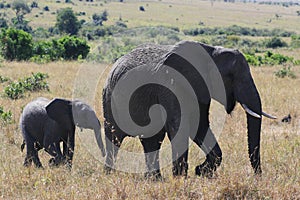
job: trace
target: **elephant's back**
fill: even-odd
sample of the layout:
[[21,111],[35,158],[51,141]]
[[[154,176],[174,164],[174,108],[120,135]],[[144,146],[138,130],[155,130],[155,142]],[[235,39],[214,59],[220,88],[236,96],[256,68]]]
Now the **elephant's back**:
[[45,98],[38,98],[27,104],[24,108],[22,114],[20,118],[20,124],[23,134],[26,132],[31,134],[42,135],[43,133],[43,127],[45,123],[49,118],[46,111],[45,106],[51,101]]
[[166,54],[171,50],[173,46],[169,45],[146,44],[144,44],[131,51],[131,52],[118,59],[114,65],[113,65],[112,69],[109,74],[105,87],[106,88],[112,90],[120,78],[124,76],[129,71],[135,68],[137,68],[141,66],[156,67],[161,61]]

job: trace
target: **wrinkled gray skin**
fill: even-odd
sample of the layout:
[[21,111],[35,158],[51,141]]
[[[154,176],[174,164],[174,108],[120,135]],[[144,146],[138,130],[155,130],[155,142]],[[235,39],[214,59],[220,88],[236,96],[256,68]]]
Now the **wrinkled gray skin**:
[[[110,73],[105,87],[103,91],[103,107],[105,120],[106,150],[107,155],[106,159],[105,170],[108,172],[112,169],[120,146],[124,138],[128,135],[121,130],[115,122],[112,114],[111,105],[112,92],[117,83],[129,70],[148,63],[154,66],[162,60],[164,56],[171,50],[173,46],[147,44],[137,48],[117,61]],[[259,115],[262,115],[261,100],[251,75],[249,67],[243,55],[237,50],[215,47],[200,43],[197,43],[204,48],[214,61],[222,77],[225,86],[227,105],[222,102],[228,114],[234,109],[236,102],[243,104]],[[200,165],[196,167],[195,171],[197,175],[212,176],[213,173],[220,164],[222,159],[222,152],[209,126],[209,110],[211,98],[201,76],[196,77],[192,74],[198,73],[190,69],[187,63],[177,55],[171,55],[163,63],[169,66],[172,66],[187,77],[193,77],[189,80],[193,87],[197,96],[199,104],[200,116],[199,127],[195,137],[190,136],[196,133],[188,133],[193,141],[206,153],[206,160]],[[161,104],[167,112],[167,121],[163,129],[157,134],[150,138],[140,139],[145,153],[156,151],[160,149],[162,141],[166,133],[170,140],[174,137],[179,126],[180,120],[180,107],[171,92],[162,87],[154,86],[149,85],[139,89],[131,98],[130,107],[130,113],[133,120],[140,125],[147,125],[149,121],[148,111],[151,105],[156,104]],[[260,155],[260,141],[261,121],[261,117],[255,118],[246,112],[248,133],[248,147],[251,164],[256,174],[261,174]],[[173,175],[186,175],[188,167],[187,160],[188,150],[182,155],[176,158],[176,146],[172,145],[173,159]],[[153,153],[146,156],[146,161],[148,172],[146,175],[160,177],[159,162],[158,154]],[[204,143],[203,140],[206,134],[211,134],[207,136],[217,145],[209,149],[209,145]]]
[[[75,144],[75,122],[77,126],[84,128],[93,129],[95,133],[99,147],[102,151],[103,157],[105,153],[100,133],[100,129],[101,129],[99,121],[91,107],[84,103],[78,100],[72,101],[61,99],[55,99],[51,101],[48,99],[41,97],[34,100],[26,105],[20,118],[20,125],[24,141],[24,142],[21,148],[23,150],[25,143],[27,152],[26,157],[24,162],[24,166],[29,166],[33,160],[36,167],[43,167],[38,156],[38,151],[43,148],[52,156],[55,157],[49,160],[49,164],[56,165],[66,163],[68,167],[72,167],[72,161]],[[60,146],[60,142],[63,142],[63,154],[61,151]]]

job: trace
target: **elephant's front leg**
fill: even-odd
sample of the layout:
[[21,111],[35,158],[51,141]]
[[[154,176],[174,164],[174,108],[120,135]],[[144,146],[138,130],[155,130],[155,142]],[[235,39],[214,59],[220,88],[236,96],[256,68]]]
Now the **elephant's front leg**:
[[161,146],[163,140],[165,136],[165,131],[160,131],[159,133],[149,138],[141,138],[140,140],[143,146],[145,155],[145,159],[147,167],[148,172],[145,175],[146,178],[150,178],[154,177],[157,180],[161,179],[161,175],[159,161],[159,150]]
[[72,161],[74,152],[75,144],[75,127],[74,125],[73,130],[70,131],[68,135],[67,143],[63,145],[64,149],[64,155],[66,158],[66,164],[69,169],[73,168],[72,167]]
[[198,131],[195,137],[191,138],[204,152],[206,156],[206,158],[205,162],[200,165],[196,167],[195,171],[196,175],[203,176],[212,177],[213,174],[217,167],[221,164],[222,158],[222,152],[216,139],[209,126],[208,112],[209,106],[200,108],[200,116],[201,122],[200,120]]
[[218,143],[217,142],[215,137],[212,132],[210,128],[208,128],[207,132],[203,140],[203,142],[202,143],[200,137],[196,137],[194,141],[199,145],[206,155],[206,159],[205,162],[200,165],[196,167],[195,171],[196,175],[203,176],[212,177],[213,173],[215,172],[217,167],[221,164],[222,158],[222,153]]
[[60,146],[60,142],[55,142],[57,143],[53,143],[47,151],[50,155],[54,156],[54,158],[51,158],[49,161],[49,165],[52,166],[59,166],[59,165],[64,163],[66,158],[62,153],[61,150]]
[[169,131],[168,134],[169,140],[171,141],[172,151],[173,168],[172,171],[174,176],[182,175],[187,176],[188,165],[187,160],[188,162],[188,142],[189,138],[188,134],[186,134],[179,132],[176,135],[174,131]]

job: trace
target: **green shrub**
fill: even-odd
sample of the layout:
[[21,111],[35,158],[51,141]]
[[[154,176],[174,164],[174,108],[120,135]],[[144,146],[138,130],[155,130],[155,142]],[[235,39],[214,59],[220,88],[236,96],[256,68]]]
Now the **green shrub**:
[[76,16],[71,8],[65,8],[60,10],[57,16],[56,23],[56,25],[61,33],[66,33],[72,35],[77,35],[78,32],[81,27],[81,25]]
[[9,111],[4,111],[4,109],[1,105],[0,107],[0,115],[1,123],[2,125],[6,125],[12,123],[12,113],[9,109]]
[[4,92],[6,96],[12,99],[18,99],[24,96],[24,93],[27,91],[36,91],[45,90],[49,91],[49,87],[47,82],[44,79],[48,78],[48,75],[43,73],[37,72],[39,73],[32,73],[32,75],[28,77],[26,77],[22,79],[17,82],[13,82],[4,88]]
[[293,62],[293,58],[291,57],[285,56],[281,54],[275,53],[270,52],[272,51],[267,51],[264,56],[263,63],[264,64],[276,65],[281,64],[288,62],[288,61]]
[[296,79],[296,76],[294,72],[292,71],[290,65],[288,68],[285,66],[279,70],[275,72],[275,76],[280,78],[289,77],[294,79],[295,77]]
[[271,48],[286,47],[287,45],[288,44],[279,38],[277,37],[272,37],[272,38],[265,41],[265,45],[267,48]]
[[3,83],[9,81],[11,80],[7,77],[3,77],[5,76],[0,75],[0,83]]
[[4,18],[0,18],[0,28],[8,28],[7,20]]
[[254,66],[260,66],[262,64],[259,59],[260,58],[254,55],[248,54],[244,54],[245,58],[249,65]]
[[297,61],[293,61],[295,60],[291,57],[276,53],[270,52],[272,51],[266,51],[263,56],[258,55],[257,57],[255,54],[250,54],[244,53],[244,55],[248,63],[253,66],[268,65],[278,65],[290,62],[290,63],[295,64],[297,63]]
[[31,59],[31,61],[38,61],[47,62],[61,59],[62,58],[65,51],[63,44],[54,39],[50,41],[40,41],[35,43],[33,49],[33,55],[34,55]]
[[67,36],[60,38],[58,41],[58,43],[62,45],[64,49],[64,51],[62,55],[64,59],[69,60],[75,60],[79,58],[80,57],[84,60],[87,56],[89,52],[90,48],[87,43],[86,40],[81,39],[74,36]]
[[49,77],[48,74],[46,74],[38,72],[39,73],[31,73],[33,74],[29,77],[26,77],[21,81],[22,85],[23,86],[25,90],[30,91],[36,91],[45,90],[49,90],[49,87],[47,82],[43,80]]
[[222,34],[229,35],[235,35],[254,36],[264,36],[264,37],[268,36],[273,37],[273,36],[284,37],[290,37],[294,32],[285,31],[281,29],[271,29],[273,30],[265,29],[260,29],[247,27],[243,27],[235,25],[231,25],[233,26],[225,27],[219,27],[209,28],[205,27],[193,28],[183,30],[184,35],[194,35],[192,36],[201,35],[224,35]]
[[295,48],[299,48],[300,46],[300,35],[292,35],[291,38],[291,46]]
[[22,97],[23,97],[25,91],[24,87],[23,87],[21,82],[14,82],[10,84],[4,88],[4,92],[6,95],[8,97],[12,99],[18,99]]
[[22,30],[12,29],[14,28],[11,28],[7,29],[2,29],[2,31],[0,35],[0,39],[1,53],[4,58],[8,60],[16,60],[20,61],[21,60],[28,60],[32,55],[33,42],[32,41],[32,36],[28,33]]

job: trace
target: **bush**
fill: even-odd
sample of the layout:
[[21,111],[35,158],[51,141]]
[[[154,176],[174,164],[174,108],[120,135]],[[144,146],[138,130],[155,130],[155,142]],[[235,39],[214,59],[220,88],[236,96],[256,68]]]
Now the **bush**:
[[287,43],[282,40],[281,39],[277,37],[274,37],[270,39],[265,42],[266,47],[268,48],[272,48],[285,47],[287,46]]
[[248,63],[253,66],[268,65],[278,65],[283,64],[289,62],[293,64],[295,64],[295,62],[293,58],[291,57],[285,56],[281,54],[270,52],[272,51],[268,51],[262,56],[257,56],[253,54],[249,54],[245,53],[244,55]]
[[295,77],[296,79],[296,76],[294,72],[292,71],[290,65],[288,68],[284,67],[279,70],[278,71],[274,73],[276,77],[280,78],[289,77],[294,79]]
[[273,37],[273,36],[284,37],[290,37],[294,32],[285,31],[280,29],[271,29],[273,30],[265,29],[260,29],[245,27],[238,26],[236,25],[231,25],[233,26],[225,27],[221,27],[209,28],[205,27],[186,29],[182,31],[186,35],[190,35],[194,36],[199,35],[224,35],[222,34],[231,35],[235,35],[254,36],[264,36],[264,37],[268,36]]
[[34,44],[33,51],[33,61],[38,61],[39,58],[43,60],[46,59],[46,61],[52,61],[60,59],[63,55],[64,53],[64,49],[63,45],[56,40],[51,40],[53,41],[43,41],[37,42]]
[[77,35],[78,32],[81,26],[81,25],[76,16],[71,8],[66,8],[61,10],[60,10],[57,16],[56,26],[58,27],[59,31],[63,33],[63,32],[72,35]]
[[17,82],[13,82],[4,88],[4,92],[6,95],[8,97],[12,99],[18,99],[24,96],[25,91],[36,91],[45,90],[49,91],[49,87],[47,82],[43,79],[50,77],[46,74],[38,72],[38,73],[34,74],[33,72],[32,75],[28,77],[26,77],[22,79]]
[[2,125],[6,125],[12,123],[12,113],[9,109],[9,111],[4,111],[4,109],[1,105],[0,107],[0,115],[1,123]]
[[3,83],[9,81],[11,80],[7,77],[3,77],[5,76],[0,75],[0,83]]
[[8,60],[19,60],[17,61],[24,60],[28,60],[32,55],[33,42],[32,41],[32,36],[28,33],[22,30],[20,30],[9,28],[11,29],[2,29],[2,31],[0,35],[1,53],[4,58]]
[[0,28],[8,28],[8,26],[7,22],[5,18],[0,18]]
[[299,48],[300,46],[300,35],[292,35],[291,38],[291,46],[295,48]]
[[108,13],[105,9],[101,14],[96,14],[96,13],[92,15],[92,18],[94,25],[98,26],[102,26],[104,21],[107,21],[108,19]]
[[74,36],[67,36],[60,38],[58,41],[58,43],[62,45],[64,49],[64,51],[62,55],[64,59],[68,60],[72,60],[77,59],[80,57],[83,59],[86,58],[86,57],[89,52],[90,48],[85,40],[78,38]]

